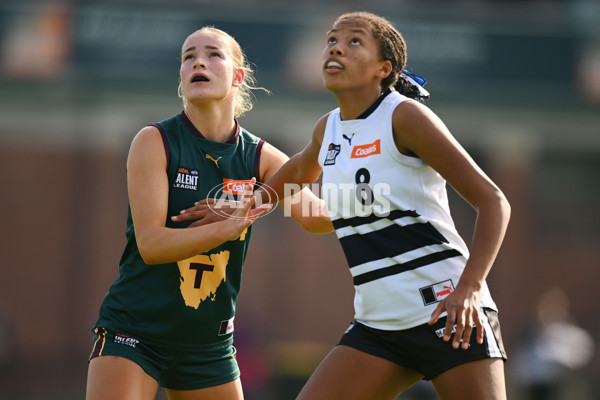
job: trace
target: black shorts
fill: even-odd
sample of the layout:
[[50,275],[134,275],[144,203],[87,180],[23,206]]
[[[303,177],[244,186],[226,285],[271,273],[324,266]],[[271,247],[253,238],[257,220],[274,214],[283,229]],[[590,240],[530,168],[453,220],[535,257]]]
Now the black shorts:
[[475,329],[471,335],[470,346],[467,350],[452,348],[452,337],[447,343],[442,338],[447,318],[441,318],[433,325],[426,324],[404,330],[392,331],[370,328],[354,320],[341,339],[338,345],[345,345],[377,357],[385,359],[407,368],[415,370],[424,375],[424,380],[430,380],[442,373],[456,366],[473,361],[489,358],[507,359],[501,337],[500,328],[496,311],[489,309],[483,309],[484,340],[482,344],[477,343]]

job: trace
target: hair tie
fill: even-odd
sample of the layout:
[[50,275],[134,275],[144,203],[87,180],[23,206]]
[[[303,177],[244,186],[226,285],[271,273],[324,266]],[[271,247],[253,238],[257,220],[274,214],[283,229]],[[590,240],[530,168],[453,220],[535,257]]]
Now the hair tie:
[[420,76],[410,72],[408,70],[404,69],[401,74],[404,78],[408,80],[412,85],[417,87],[419,91],[419,95],[418,97],[427,99],[430,95],[428,91],[422,87],[426,84],[427,80]]

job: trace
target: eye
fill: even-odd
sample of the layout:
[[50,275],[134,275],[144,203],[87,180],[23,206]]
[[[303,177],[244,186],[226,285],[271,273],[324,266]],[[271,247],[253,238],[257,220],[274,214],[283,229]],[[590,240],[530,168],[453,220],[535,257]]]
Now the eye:
[[337,41],[335,37],[330,37],[327,42],[329,44],[333,44],[337,43]]
[[356,38],[353,38],[350,42],[351,44],[356,45],[360,45],[361,43],[360,39]]
[[216,52],[211,52],[209,55],[210,58],[215,57],[222,58],[222,55],[220,53]]
[[194,58],[195,57],[191,54],[188,54],[184,56],[183,60],[186,61]]

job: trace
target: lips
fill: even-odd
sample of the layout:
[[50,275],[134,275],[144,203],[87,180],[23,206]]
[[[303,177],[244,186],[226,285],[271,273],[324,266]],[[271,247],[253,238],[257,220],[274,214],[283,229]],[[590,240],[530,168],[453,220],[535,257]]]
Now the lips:
[[342,64],[335,60],[327,60],[325,64],[325,71],[330,72],[337,72],[343,70],[344,68]]
[[209,80],[206,76],[199,74],[198,75],[194,75],[191,80],[192,83],[199,82],[208,82]]

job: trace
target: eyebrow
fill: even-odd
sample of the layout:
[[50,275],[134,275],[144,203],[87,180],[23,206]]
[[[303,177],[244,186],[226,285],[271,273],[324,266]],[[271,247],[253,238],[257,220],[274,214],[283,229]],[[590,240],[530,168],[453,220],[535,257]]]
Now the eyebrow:
[[[206,45],[205,47],[206,49],[215,50],[220,50],[219,48],[211,45]],[[192,46],[181,53],[183,54],[187,53],[187,52],[196,50],[196,47],[194,46]]]
[[[349,30],[353,33],[357,33],[366,34],[366,30],[362,28],[358,29],[351,29]],[[339,31],[338,29],[331,29],[328,33],[328,34],[335,33]]]

